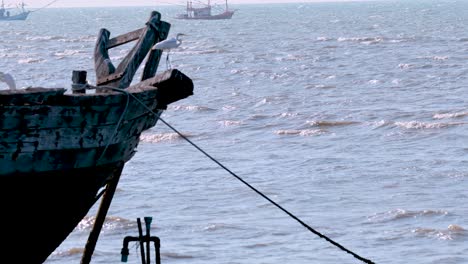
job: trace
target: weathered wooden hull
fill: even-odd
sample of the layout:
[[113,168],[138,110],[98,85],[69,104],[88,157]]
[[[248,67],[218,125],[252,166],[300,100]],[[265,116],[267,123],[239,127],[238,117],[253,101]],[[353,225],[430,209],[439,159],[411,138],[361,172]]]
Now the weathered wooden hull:
[[25,173],[1,177],[0,184],[1,188],[0,197],[2,204],[2,215],[0,222],[2,229],[3,248],[2,263],[43,263],[54,250],[61,244],[88,212],[95,203],[99,191],[111,177],[120,174],[123,164],[119,163],[99,167],[37,173]]
[[[31,89],[29,94],[10,93],[0,97],[0,103],[16,100],[17,102],[11,105],[3,104],[0,108],[0,175],[23,173],[43,172],[81,168],[86,168],[129,160],[133,154],[138,140],[139,134],[144,130],[154,126],[162,110],[156,108],[156,97],[157,89],[133,94],[146,104],[142,105],[124,94],[117,94],[110,96],[106,94],[100,94],[85,96],[63,95],[64,90],[57,89],[49,91],[38,89]],[[153,109],[158,116],[148,112],[145,107]],[[107,147],[106,153],[102,151]]]
[[2,261],[6,263],[41,263],[64,241],[99,198],[99,191],[112,179],[120,176],[123,166],[135,153],[141,133],[155,125],[161,114],[168,104],[191,95],[193,90],[193,82],[177,70],[172,70],[125,89],[129,94],[117,92],[84,94],[66,94],[64,89],[33,88],[13,91],[0,91],[0,185],[2,189],[0,194],[2,238],[4,242]]

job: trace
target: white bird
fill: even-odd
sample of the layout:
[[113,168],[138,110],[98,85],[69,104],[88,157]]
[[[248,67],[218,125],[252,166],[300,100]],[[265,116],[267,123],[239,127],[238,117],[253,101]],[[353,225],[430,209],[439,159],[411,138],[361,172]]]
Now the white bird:
[[15,90],[16,88],[16,84],[14,79],[10,74],[6,73],[0,72],[0,82],[5,82],[11,90]]
[[179,33],[176,35],[177,36],[170,39],[167,39],[157,43],[154,45],[153,49],[166,50],[167,50],[166,65],[167,69],[173,68],[172,67],[169,57],[169,54],[171,50],[176,48],[180,46],[182,43],[182,39],[181,41],[180,36],[184,36],[186,34],[180,33]]

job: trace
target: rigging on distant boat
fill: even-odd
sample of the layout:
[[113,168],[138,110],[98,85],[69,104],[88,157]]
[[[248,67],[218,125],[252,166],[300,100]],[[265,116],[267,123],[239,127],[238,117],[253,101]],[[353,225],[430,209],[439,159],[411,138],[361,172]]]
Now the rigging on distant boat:
[[26,20],[29,14],[32,13],[49,6],[54,3],[58,1],[59,0],[55,0],[40,8],[35,10],[27,10],[25,9],[26,3],[22,2],[16,7],[20,9],[20,13],[13,14],[8,10],[14,8],[5,8],[5,5],[3,0],[2,1],[0,8],[0,21],[24,20]]
[[5,5],[3,0],[2,1],[0,8],[0,21],[5,20],[25,20],[31,12],[32,11],[29,11],[25,10],[24,6],[25,6],[24,2],[21,2],[19,6],[20,6],[20,8],[21,12],[16,14],[11,14],[9,10],[5,8]]
[[218,14],[213,15],[211,12],[213,7],[213,5],[211,5],[210,0],[208,0],[208,2],[205,6],[201,7],[194,7],[192,1],[187,1],[186,9],[186,13],[177,15],[176,18],[179,19],[191,19],[208,20],[231,19],[235,11],[236,10],[229,10],[227,0],[225,2],[225,8],[223,12]]

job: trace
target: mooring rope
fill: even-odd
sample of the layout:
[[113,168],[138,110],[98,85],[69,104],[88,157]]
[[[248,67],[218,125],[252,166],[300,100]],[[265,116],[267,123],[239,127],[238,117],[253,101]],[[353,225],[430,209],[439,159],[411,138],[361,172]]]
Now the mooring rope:
[[125,90],[109,86],[88,86],[88,88],[92,87],[98,89],[100,88],[105,89],[109,89],[120,92],[124,93],[131,96],[140,104],[146,109],[157,117],[162,122],[171,129],[177,134],[207,157],[217,164],[248,187],[262,197],[295,220],[311,232],[335,246],[341,250],[351,255],[357,259],[365,263],[371,264],[375,264],[374,262],[357,254],[341,245],[330,238],[311,227],[296,216],[277,203],[247,182],[209,154],[193,142],[171,125],[159,116],[134,95]]
[[31,12],[35,12],[45,8],[49,6],[58,1],[59,0],[55,0],[51,2],[50,2],[47,4],[37,9],[29,11],[29,12],[33,13]]
[[308,225],[296,216],[287,210],[257,189],[229,169],[202,149],[173,127],[160,117],[159,116],[159,120],[161,121],[185,140],[201,152],[206,156],[228,172],[229,173],[243,183],[252,190],[261,196],[281,210],[299,223],[311,232],[324,239],[335,246],[349,254],[350,254],[357,259],[365,263],[372,264],[376,264],[368,259],[364,258],[341,245],[325,235],[324,235]]

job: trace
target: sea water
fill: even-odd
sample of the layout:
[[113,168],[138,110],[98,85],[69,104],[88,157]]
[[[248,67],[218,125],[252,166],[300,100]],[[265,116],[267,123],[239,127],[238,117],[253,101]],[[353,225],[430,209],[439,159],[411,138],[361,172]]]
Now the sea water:
[[[169,36],[185,32],[181,46],[170,53],[171,64],[194,80],[194,96],[171,104],[163,114],[163,119],[226,167],[316,230],[359,255],[378,263],[468,263],[468,99],[468,1],[413,1],[248,5],[231,5],[237,10],[231,20],[209,21],[178,20],[173,18],[184,9],[178,6],[155,6],[149,7],[44,9],[31,14],[26,21],[2,22],[0,45],[0,71],[12,73],[19,87],[37,86],[70,88],[72,70],[87,70],[89,83],[95,83],[93,50],[99,28],[106,28],[115,36],[143,27],[152,10],[160,11],[164,20],[172,24]],[[153,217],[151,233],[161,239],[162,263],[206,264],[339,263],[361,263],[357,259],[318,237],[254,192],[188,143],[174,131],[161,122],[143,134],[136,155],[126,164],[92,259],[92,263],[119,263],[123,237],[138,235],[136,218]],[[79,263],[98,208],[99,202],[46,262],[52,264]],[[110,52],[115,65],[128,53],[131,43]],[[139,245],[130,244],[129,263],[140,263]],[[165,70],[165,56],[157,72]]]

